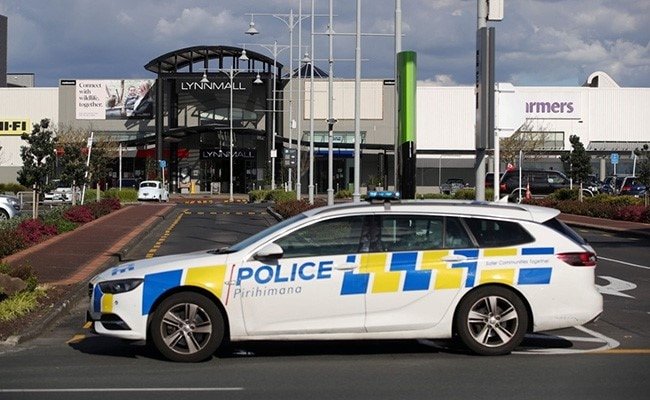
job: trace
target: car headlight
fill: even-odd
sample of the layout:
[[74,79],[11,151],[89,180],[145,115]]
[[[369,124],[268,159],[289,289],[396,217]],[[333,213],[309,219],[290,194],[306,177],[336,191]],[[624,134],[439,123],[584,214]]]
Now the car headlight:
[[124,279],[122,280],[117,280],[100,282],[98,285],[103,293],[112,294],[124,293],[133,290],[139,286],[143,281],[143,279]]

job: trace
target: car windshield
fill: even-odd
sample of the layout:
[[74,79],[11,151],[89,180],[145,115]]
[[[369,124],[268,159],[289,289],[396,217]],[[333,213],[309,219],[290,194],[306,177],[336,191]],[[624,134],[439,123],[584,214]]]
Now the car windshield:
[[155,182],[144,182],[140,184],[141,189],[142,188],[149,187],[157,187],[157,183]]
[[224,254],[239,251],[264,238],[271,235],[289,225],[306,218],[306,215],[302,213],[282,221],[265,229],[234,245],[226,248],[222,248],[215,250],[211,250],[208,252],[215,254]]

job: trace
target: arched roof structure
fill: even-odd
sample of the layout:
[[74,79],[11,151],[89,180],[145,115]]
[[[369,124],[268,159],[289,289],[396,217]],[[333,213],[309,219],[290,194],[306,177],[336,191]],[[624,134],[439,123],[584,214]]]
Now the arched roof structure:
[[[190,73],[195,72],[202,72],[207,69],[220,69],[224,68],[224,60],[230,59],[231,63],[226,64],[239,68],[253,70],[260,70],[271,72],[274,63],[273,59],[257,52],[237,47],[229,46],[211,46],[201,45],[176,50],[162,55],[150,61],[144,66],[146,70],[159,74],[186,72]],[[275,64],[277,71],[282,71],[283,65],[277,62]],[[239,58],[245,50],[248,60],[240,60]],[[209,62],[217,60],[217,65],[213,65]]]

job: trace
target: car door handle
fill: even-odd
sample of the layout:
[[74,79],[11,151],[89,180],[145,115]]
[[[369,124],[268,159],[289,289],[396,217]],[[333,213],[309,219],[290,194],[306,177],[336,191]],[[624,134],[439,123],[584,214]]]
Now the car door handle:
[[442,261],[447,262],[454,262],[463,261],[467,260],[467,257],[462,255],[451,255],[442,258]]
[[338,270],[345,270],[343,271],[352,270],[358,268],[358,265],[353,263],[349,263],[345,262],[347,263],[337,264],[333,267]]

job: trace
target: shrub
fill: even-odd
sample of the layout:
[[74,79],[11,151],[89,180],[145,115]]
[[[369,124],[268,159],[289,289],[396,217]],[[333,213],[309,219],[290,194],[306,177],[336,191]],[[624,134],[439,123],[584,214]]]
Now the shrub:
[[104,199],[98,202],[90,202],[85,205],[92,213],[93,217],[95,219],[108,214],[114,210],[119,209],[121,206],[118,199],[112,198],[114,199]]
[[273,201],[276,203],[280,203],[295,200],[297,196],[294,191],[285,191],[280,189],[276,189],[268,192],[265,199],[269,201]]
[[640,222],[650,222],[650,213],[649,208],[641,205],[628,205],[616,209],[613,214],[613,218],[627,221]]
[[10,297],[0,303],[0,321],[11,321],[24,315],[35,309],[38,304],[38,299],[46,293],[42,290],[35,290],[29,291],[25,290]]
[[103,197],[106,199],[119,199],[119,201],[123,203],[128,202],[137,202],[137,196],[138,190],[131,188],[124,188],[120,191],[119,188],[112,188],[106,191],[105,190]]
[[335,193],[335,198],[340,199],[349,199],[353,197],[353,195],[352,191],[346,189],[342,189]]
[[264,190],[260,189],[261,190],[253,190],[248,193],[249,195],[249,202],[255,203],[264,201],[269,192],[268,190]]
[[26,245],[22,237],[16,233],[16,229],[14,228],[0,230],[0,258],[14,253],[26,247]]
[[416,194],[416,199],[422,200],[427,199],[449,199],[453,198],[449,195],[436,193],[428,193],[426,194]]
[[50,236],[53,236],[57,234],[56,226],[44,224],[41,219],[28,219],[19,224],[16,231],[17,235],[21,236],[24,242],[27,246],[38,243]]
[[322,200],[316,200],[312,206],[309,202],[305,200],[298,200],[294,199],[292,200],[286,201],[279,203],[274,206],[275,211],[279,214],[284,218],[288,218],[313,208],[321,207],[327,204]]
[[119,199],[117,198],[107,198],[100,201],[106,205],[104,206],[109,207],[110,211],[115,211],[121,209],[121,203]]
[[563,188],[565,189],[560,189],[549,195],[548,197],[559,201],[568,200],[574,200],[578,199],[578,189],[573,189]]
[[16,183],[0,183],[0,194],[7,193],[13,193],[15,194],[21,191],[25,191],[29,190],[24,186]]
[[64,212],[64,218],[71,222],[80,223],[86,223],[91,221],[95,218],[92,212],[86,205],[80,205],[78,206],[74,206]]
[[[92,189],[88,188],[90,189],[86,189],[85,194],[84,203],[93,202],[91,201],[96,201],[97,197],[97,193],[96,189]],[[103,196],[103,192],[100,191],[100,200]]]
[[68,220],[64,218],[64,213],[71,207],[67,206],[60,206],[44,212],[41,216],[45,224],[52,225],[56,226],[58,232],[62,233],[74,230],[78,225],[78,224]]

